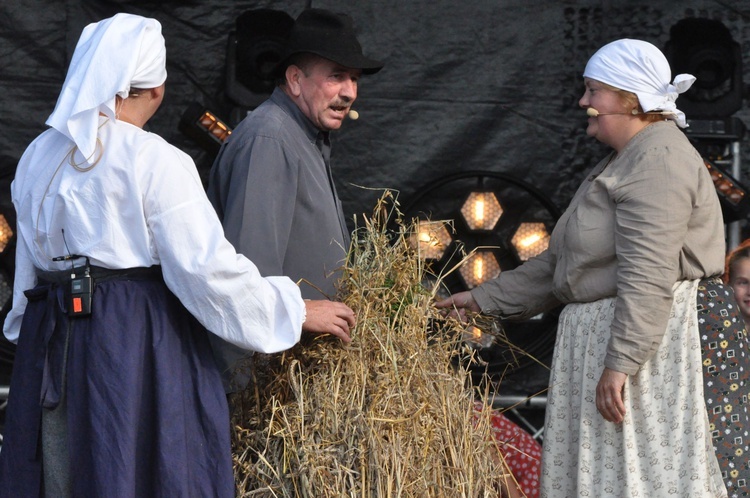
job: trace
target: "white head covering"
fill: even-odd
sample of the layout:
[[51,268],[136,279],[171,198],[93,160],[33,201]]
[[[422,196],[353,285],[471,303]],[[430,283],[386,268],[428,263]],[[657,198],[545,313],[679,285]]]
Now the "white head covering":
[[85,27],[73,55],[68,72],[55,108],[46,123],[74,141],[83,157],[91,159],[95,152],[99,112],[115,120],[115,94],[126,99],[131,87],[148,89],[159,87],[166,79],[166,51],[160,23],[156,20],[129,14],[121,13]]
[[599,49],[588,61],[583,76],[636,94],[644,112],[655,110],[667,111],[666,117],[675,121],[681,128],[687,126],[684,113],[677,109],[675,102],[679,94],[688,90],[696,78],[688,73],[675,76],[674,82],[670,85],[671,70],[667,59],[659,49],[648,42],[632,39],[622,39],[610,43]]

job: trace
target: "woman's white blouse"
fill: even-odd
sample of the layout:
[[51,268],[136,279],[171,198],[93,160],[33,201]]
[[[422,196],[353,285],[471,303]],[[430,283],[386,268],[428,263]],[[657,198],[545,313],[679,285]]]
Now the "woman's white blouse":
[[[156,135],[124,122],[103,119],[99,134],[101,142],[95,153],[103,156],[94,168],[86,172],[77,171],[68,160],[73,143],[54,129],[46,130],[28,147],[20,161],[11,190],[18,218],[16,268],[12,308],[4,323],[4,334],[16,343],[26,302],[23,291],[37,285],[37,271],[54,271],[70,268],[71,262],[53,262],[50,258],[72,254],[88,255],[92,265],[115,269],[161,265],[166,285],[208,330],[237,346],[261,352],[274,352],[290,348],[299,340],[305,309],[298,287],[287,277],[261,277],[254,264],[236,251],[225,238],[220,222],[207,198],[193,161],[189,157]],[[73,161],[79,163],[84,159],[77,153]]]

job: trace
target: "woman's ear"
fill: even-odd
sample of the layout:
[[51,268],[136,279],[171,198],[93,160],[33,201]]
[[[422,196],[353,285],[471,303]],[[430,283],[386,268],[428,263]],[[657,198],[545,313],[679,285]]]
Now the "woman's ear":
[[153,88],[149,90],[151,98],[155,100],[159,100],[163,98],[165,91],[165,85],[161,85],[161,86],[154,88]]

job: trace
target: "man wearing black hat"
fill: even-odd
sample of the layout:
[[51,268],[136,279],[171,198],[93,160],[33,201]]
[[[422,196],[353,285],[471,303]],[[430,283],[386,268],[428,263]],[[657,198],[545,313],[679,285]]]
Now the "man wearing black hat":
[[[215,160],[210,174],[208,194],[223,224],[228,239],[238,251],[253,260],[263,276],[285,275],[299,282],[303,298],[335,297],[337,280],[348,249],[350,237],[330,169],[330,132],[340,128],[357,96],[358,80],[362,74],[375,74],[384,63],[364,57],[349,16],[320,9],[307,9],[300,14],[292,27],[279,71],[280,79],[270,98],[253,111],[237,126]],[[214,345],[221,367],[229,372],[245,353],[226,344]],[[244,384],[238,376],[232,390]]]

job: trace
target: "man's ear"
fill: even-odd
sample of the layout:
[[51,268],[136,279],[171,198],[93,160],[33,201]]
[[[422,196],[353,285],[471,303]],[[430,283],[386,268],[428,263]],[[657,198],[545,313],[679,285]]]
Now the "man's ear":
[[297,66],[292,64],[287,67],[285,73],[286,85],[289,92],[292,96],[297,97],[301,94],[301,90],[300,79],[302,75],[302,70]]

